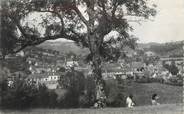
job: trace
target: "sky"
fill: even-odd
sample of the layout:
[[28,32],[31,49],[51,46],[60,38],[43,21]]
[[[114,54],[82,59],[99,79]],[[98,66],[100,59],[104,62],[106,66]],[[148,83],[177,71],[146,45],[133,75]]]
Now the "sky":
[[[132,34],[133,34],[140,39],[137,41],[140,43],[146,43],[153,42],[162,43],[175,41],[179,41],[184,40],[184,0],[152,0],[157,6],[156,11],[157,9],[157,14],[152,20],[151,22],[150,20],[148,21],[143,22],[140,24],[142,25],[133,23],[133,28],[135,29]],[[35,23],[35,20],[34,22],[34,24],[39,22],[39,16],[34,14],[34,17],[33,15],[29,16],[32,17],[31,20],[28,20],[29,22],[32,20],[34,20],[33,18],[37,18]],[[59,39],[56,41],[65,41],[67,40]]]
[[[154,20],[150,21],[142,22],[140,26],[140,24],[133,24],[134,29],[133,34],[139,39],[138,42],[141,43],[147,43],[152,42],[163,43],[168,42],[179,41],[184,40],[184,0],[154,0],[154,2],[157,6],[156,11],[157,9],[157,15],[152,19]],[[62,41],[61,38],[60,40]]]
[[143,43],[154,42],[163,43],[167,42],[178,41],[184,40],[184,0],[155,0],[155,2],[157,6],[157,13],[156,17],[154,17],[153,21],[150,21],[144,22],[140,25],[136,24],[134,26],[135,29],[133,33],[135,35],[139,38],[139,41],[137,41]]

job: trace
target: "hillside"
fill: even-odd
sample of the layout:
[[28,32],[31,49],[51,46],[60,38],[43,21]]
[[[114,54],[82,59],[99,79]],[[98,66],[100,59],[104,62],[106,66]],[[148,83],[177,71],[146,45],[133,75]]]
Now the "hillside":
[[138,47],[144,49],[148,49],[152,46],[155,45],[153,46],[157,46],[162,45],[160,43],[152,42],[148,43],[138,43]]
[[[144,49],[146,51],[152,51],[156,53],[161,56],[182,56],[183,50],[183,43],[184,41],[178,41],[176,42],[160,43],[150,42],[152,43],[138,43],[138,48]],[[65,53],[72,52],[78,55],[86,55],[90,52],[89,51],[87,48],[83,48],[78,46],[73,42],[59,41],[53,42],[47,41],[43,43],[37,46],[40,47],[44,49],[50,49],[58,51],[62,53]]]
[[51,42],[47,41],[43,43],[37,46],[40,47],[44,49],[50,49],[58,51],[62,53],[66,53],[71,52],[75,53],[77,55],[85,55],[89,53],[88,49],[87,48],[83,48],[78,46],[73,42],[60,42],[62,41],[55,42]]
[[138,47],[144,49],[146,51],[152,51],[156,53],[161,56],[183,56],[183,52],[184,52],[183,48],[184,44],[184,41],[178,41],[174,42],[160,43],[148,43],[144,44],[142,43],[138,44]]

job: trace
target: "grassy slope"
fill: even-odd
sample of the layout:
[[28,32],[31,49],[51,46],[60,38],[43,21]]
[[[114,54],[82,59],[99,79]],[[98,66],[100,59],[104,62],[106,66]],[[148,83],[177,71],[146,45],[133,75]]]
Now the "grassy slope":
[[79,54],[84,55],[85,55],[89,54],[89,50],[87,48],[83,48],[78,46],[73,42],[45,42],[37,46],[44,49],[50,49],[58,51],[63,53],[67,53],[72,52],[76,54],[77,55],[81,55]]
[[[180,111],[182,111],[182,105],[177,103],[182,103],[182,94],[183,88],[178,86],[173,86],[155,83],[151,83],[143,84],[131,82],[132,83],[128,83],[125,90],[126,90],[126,94],[128,95],[128,93],[133,93],[135,100],[137,106],[136,107],[132,109],[124,108],[114,108],[96,109],[98,110],[90,109],[68,109],[70,110],[62,109],[37,109],[21,111],[6,111],[6,113],[4,111],[3,114],[9,114],[184,114]],[[147,106],[150,105],[150,96],[154,93],[156,93],[160,95],[160,101],[158,102],[165,105],[153,106]],[[171,104],[166,104],[168,103],[173,103]],[[145,106],[140,106],[142,105],[147,105]],[[0,110],[0,114],[2,113]]]
[[144,83],[146,84],[141,83],[137,83],[131,82],[133,83],[129,84],[128,85],[125,89],[127,96],[130,92],[131,93],[134,95],[134,99],[137,106],[144,105],[150,105],[151,103],[151,95],[155,93],[157,93],[160,97],[159,101],[161,104],[176,103],[182,103],[183,98],[182,97],[183,87],[179,86],[174,86],[162,84],[156,83]]
[[[169,105],[151,106],[146,106],[136,107],[132,109],[124,108],[114,108],[96,109],[67,109],[69,110],[63,109],[36,109],[32,110],[18,111],[4,111],[3,114],[183,114],[182,104],[171,104]],[[1,114],[1,111],[0,113]]]

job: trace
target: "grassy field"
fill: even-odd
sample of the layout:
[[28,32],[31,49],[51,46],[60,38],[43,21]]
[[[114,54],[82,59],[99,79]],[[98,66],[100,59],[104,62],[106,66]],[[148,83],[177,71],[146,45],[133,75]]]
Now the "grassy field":
[[6,111],[0,112],[0,114],[183,114],[183,110],[184,111],[181,104],[166,104],[168,105],[151,106],[141,106],[130,109],[128,108],[113,108],[95,109],[68,109],[70,110],[62,109],[37,109],[21,111]]
[[[175,86],[163,84],[157,83],[138,83],[130,81],[125,83],[124,93],[127,97],[130,93],[134,95],[134,101],[136,104],[136,106],[140,106],[151,105],[151,98],[152,94],[157,93],[160,97],[158,101],[161,104],[171,104],[182,103],[183,99],[183,87],[181,86]],[[56,92],[59,96],[63,96],[63,95],[66,91],[59,89],[60,90],[56,90]]]
[[176,86],[168,85],[157,83],[139,83],[131,82],[127,84],[125,88],[125,93],[127,96],[130,92],[131,93],[134,95],[134,99],[137,106],[150,105],[151,103],[151,95],[155,93],[157,93],[160,97],[159,102],[162,104],[169,104],[182,103],[183,99],[183,87],[181,86]]
[[[182,113],[182,106],[181,104],[183,99],[182,97],[183,87],[179,86],[175,86],[167,85],[156,83],[141,83],[129,82],[131,83],[127,83],[125,87],[125,93],[127,96],[130,92],[131,93],[134,95],[134,99],[136,104],[136,107],[132,109],[124,108],[114,108],[94,109],[47,109],[33,109],[22,111],[12,111],[10,110],[0,111],[0,114],[180,114],[184,114],[184,112]],[[151,102],[150,100],[153,93],[157,93],[160,97],[159,102],[162,104],[158,106],[150,106]]]

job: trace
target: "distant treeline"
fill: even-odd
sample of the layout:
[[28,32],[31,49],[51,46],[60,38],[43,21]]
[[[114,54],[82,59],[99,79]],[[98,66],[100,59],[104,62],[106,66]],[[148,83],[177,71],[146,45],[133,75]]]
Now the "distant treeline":
[[180,42],[176,42],[168,43],[157,45],[151,45],[149,49],[148,50],[152,51],[160,55],[162,55],[166,56],[166,55],[170,57],[182,57],[183,55],[183,48],[184,42],[182,41]]

